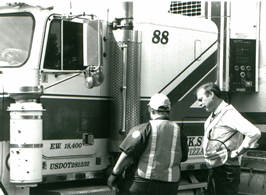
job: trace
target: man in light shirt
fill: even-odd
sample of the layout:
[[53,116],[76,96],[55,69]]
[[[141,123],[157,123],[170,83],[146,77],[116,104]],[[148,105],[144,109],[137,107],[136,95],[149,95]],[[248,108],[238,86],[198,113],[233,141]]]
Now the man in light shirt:
[[245,152],[248,148],[254,148],[261,135],[260,130],[246,119],[230,104],[229,104],[222,99],[221,92],[218,86],[213,83],[206,83],[198,88],[196,94],[198,103],[208,112],[211,113],[204,125],[203,151],[206,162],[210,167],[208,188],[209,194],[224,195],[234,195],[238,193],[238,188],[240,181],[240,161],[239,156]]

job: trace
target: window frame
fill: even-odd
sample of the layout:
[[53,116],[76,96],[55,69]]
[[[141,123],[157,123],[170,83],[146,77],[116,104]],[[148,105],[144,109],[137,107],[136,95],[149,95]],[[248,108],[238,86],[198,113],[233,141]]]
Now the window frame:
[[[42,51],[41,66],[41,72],[50,73],[79,73],[84,71],[85,69],[83,70],[77,69],[67,70],[62,68],[64,68],[63,63],[63,44],[60,45],[61,54],[60,59],[60,65],[61,69],[53,69],[45,68],[44,65],[46,53],[47,46],[48,44],[48,40],[51,24],[53,20],[55,20],[59,19],[61,24],[61,28],[60,26],[61,32],[61,44],[63,41],[63,22],[66,21],[76,23],[80,23],[82,26],[85,20],[77,18],[71,20],[63,19],[63,17],[61,15],[53,14],[49,16],[46,23],[46,27],[44,39],[44,43]],[[84,55],[84,45],[82,50],[83,54]],[[83,35],[83,42],[84,40],[84,34]],[[84,57],[83,58],[83,64],[84,62]],[[83,65],[85,68],[84,64]],[[84,29],[83,32],[84,33]]]

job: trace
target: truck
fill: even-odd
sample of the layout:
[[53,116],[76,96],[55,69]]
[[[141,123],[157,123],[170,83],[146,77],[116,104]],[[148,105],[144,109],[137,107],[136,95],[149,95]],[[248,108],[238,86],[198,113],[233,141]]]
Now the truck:
[[[207,187],[206,178],[207,167],[204,161],[201,146],[204,121],[208,115],[198,107],[194,93],[197,87],[202,83],[212,81],[218,83],[220,88],[228,95],[229,99],[243,114],[263,131],[265,125],[263,100],[265,91],[263,74],[265,57],[261,56],[263,49],[263,15],[264,2],[260,1],[230,2],[232,1],[159,1],[155,3],[138,1],[118,2],[87,2],[86,1],[44,2],[32,1],[14,2],[10,1],[0,6],[0,106],[0,160],[1,164],[0,175],[0,193],[9,195],[60,194],[117,194],[107,187],[105,181],[119,151],[119,145],[126,135],[130,128],[149,119],[147,104],[152,95],[159,92],[168,95],[172,104],[171,119],[177,122],[188,137],[189,159],[181,165],[183,173],[179,190],[194,193],[200,193]],[[254,174],[261,177],[261,166],[256,166],[263,156],[264,145],[262,140],[259,148],[248,152],[243,158],[243,180],[241,184],[244,191],[263,189],[250,187]],[[239,23],[244,17],[246,22]]]

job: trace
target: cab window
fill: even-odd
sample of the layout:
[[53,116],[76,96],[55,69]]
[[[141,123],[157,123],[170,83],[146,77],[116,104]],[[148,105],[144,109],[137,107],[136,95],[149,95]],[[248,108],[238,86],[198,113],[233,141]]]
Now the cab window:
[[83,61],[83,24],[69,21],[65,21],[56,19],[50,23],[50,27],[48,37],[47,45],[45,54],[44,65],[44,69],[63,70],[82,70],[86,68]]
[[33,33],[34,25],[34,20],[31,14],[25,13],[19,13],[15,14],[4,14],[0,15],[0,67],[8,67],[19,66],[25,63],[27,60],[30,52]]

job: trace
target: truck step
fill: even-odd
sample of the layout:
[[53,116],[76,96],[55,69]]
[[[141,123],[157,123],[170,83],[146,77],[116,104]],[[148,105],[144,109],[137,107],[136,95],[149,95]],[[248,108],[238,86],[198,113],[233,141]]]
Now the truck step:
[[116,192],[112,190],[107,186],[105,185],[100,185],[102,186],[98,186],[80,187],[56,189],[47,190],[40,192],[40,195],[116,195]]

